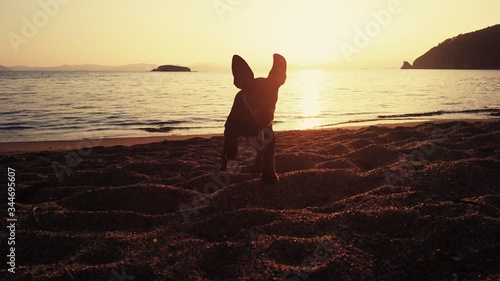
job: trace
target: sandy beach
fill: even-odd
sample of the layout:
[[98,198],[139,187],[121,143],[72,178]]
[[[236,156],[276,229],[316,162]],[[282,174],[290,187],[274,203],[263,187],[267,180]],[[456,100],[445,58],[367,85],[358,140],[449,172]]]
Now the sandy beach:
[[[2,255],[1,280],[368,280],[500,280],[500,119],[479,122],[469,120],[386,126],[300,131],[276,132],[276,168],[281,180],[272,186],[262,183],[255,171],[253,147],[242,139],[238,158],[230,164],[228,173],[219,172],[222,136],[198,136],[194,138],[134,140],[91,140],[37,144],[0,144],[0,161],[2,186],[15,181],[15,230],[9,232],[7,218],[1,231]],[[10,248],[7,239],[15,235],[15,273],[8,272]],[[2,209],[5,217],[9,206],[3,198]],[[7,177],[9,168],[15,175],[14,179]]]

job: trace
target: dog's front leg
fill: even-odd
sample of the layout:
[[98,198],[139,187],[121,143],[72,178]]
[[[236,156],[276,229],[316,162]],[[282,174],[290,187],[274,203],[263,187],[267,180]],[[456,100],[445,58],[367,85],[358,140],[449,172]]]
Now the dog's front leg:
[[263,151],[265,150],[258,150],[257,148],[257,153],[255,161],[256,169],[257,167],[257,172],[260,173],[262,172],[262,167]]
[[238,137],[236,133],[231,130],[231,129],[226,127],[224,131],[224,138],[223,149],[222,162],[221,171],[226,171],[227,169],[227,164],[228,160],[232,160],[236,157],[237,153],[237,139]]

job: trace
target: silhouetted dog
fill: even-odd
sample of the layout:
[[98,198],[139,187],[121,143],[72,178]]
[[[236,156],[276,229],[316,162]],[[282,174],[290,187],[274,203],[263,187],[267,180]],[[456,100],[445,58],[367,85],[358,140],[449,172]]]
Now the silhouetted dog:
[[286,61],[284,57],[278,54],[274,54],[274,59],[273,66],[267,78],[254,78],[254,74],[244,59],[235,54],[232,59],[232,71],[234,78],[234,85],[241,90],[237,93],[230,113],[225,124],[222,163],[221,171],[227,170],[227,161],[235,159],[237,152],[237,139],[242,136],[249,137],[250,141],[257,150],[256,165],[261,173],[261,180],[268,184],[274,184],[278,179],[275,169],[275,160],[274,156],[275,144],[275,139],[272,125],[276,103],[278,98],[278,89],[286,81]]

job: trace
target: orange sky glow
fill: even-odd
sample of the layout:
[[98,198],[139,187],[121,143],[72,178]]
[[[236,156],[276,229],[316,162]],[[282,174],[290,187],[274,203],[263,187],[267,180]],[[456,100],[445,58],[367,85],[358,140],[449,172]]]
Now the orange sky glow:
[[27,1],[0,0],[0,65],[52,66],[66,64],[82,64],[123,65],[132,63],[173,64],[215,63],[224,65],[228,64],[233,54],[240,54],[249,61],[269,67],[273,53],[280,53],[286,57],[290,65],[314,66],[321,65],[337,65],[341,67],[399,67],[404,59],[411,62],[426,51],[447,38],[500,23],[500,2],[496,0],[473,1],[457,0],[430,1],[394,0],[356,1],[332,0],[307,1],[303,0],[278,0],[274,1],[254,0],[195,0],[173,1],[151,0],[142,1],[120,0],[99,1],[95,0],[49,0]]

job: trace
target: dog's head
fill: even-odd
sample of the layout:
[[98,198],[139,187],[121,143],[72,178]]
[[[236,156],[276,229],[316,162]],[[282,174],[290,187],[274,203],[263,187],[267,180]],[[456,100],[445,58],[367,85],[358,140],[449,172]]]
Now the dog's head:
[[286,79],[286,61],[284,57],[278,54],[274,54],[273,57],[274,60],[272,68],[267,78],[254,78],[254,73],[244,59],[237,55],[234,55],[232,61],[232,71],[234,78],[234,85],[241,90],[246,106],[249,110],[255,123],[260,127],[266,127],[272,124],[276,104],[278,97],[278,90],[281,85],[283,85]]

